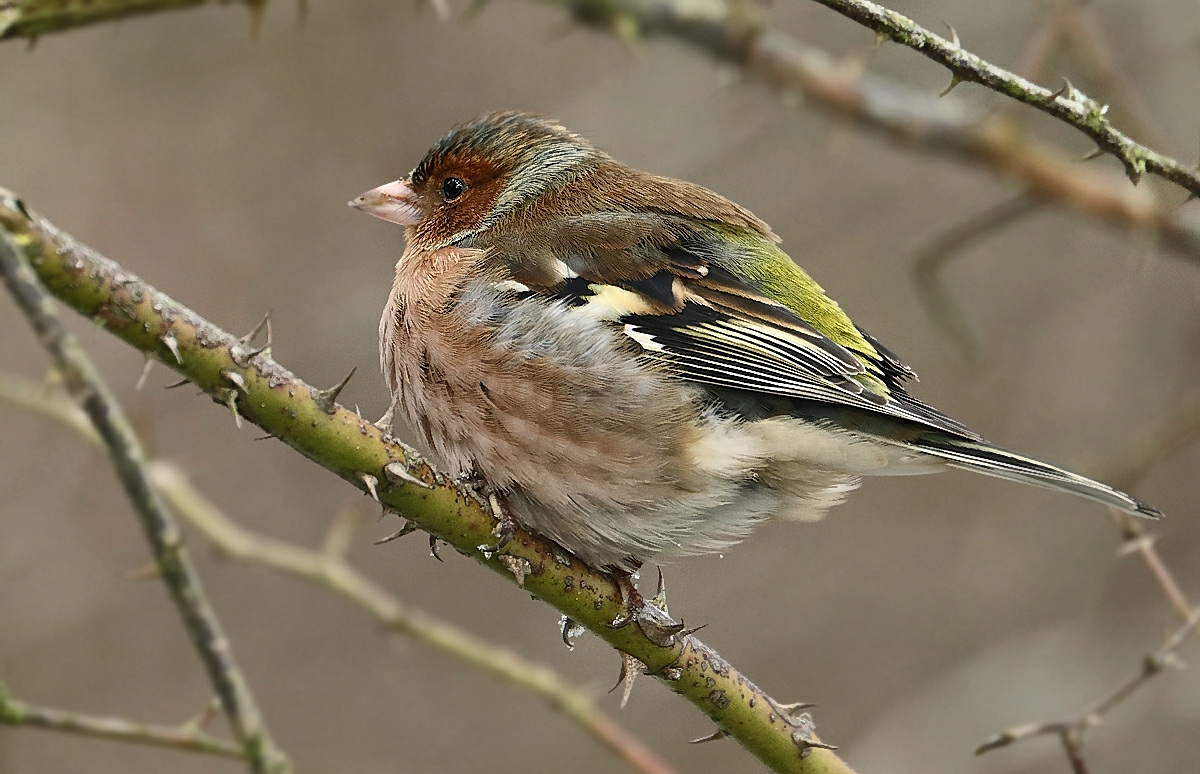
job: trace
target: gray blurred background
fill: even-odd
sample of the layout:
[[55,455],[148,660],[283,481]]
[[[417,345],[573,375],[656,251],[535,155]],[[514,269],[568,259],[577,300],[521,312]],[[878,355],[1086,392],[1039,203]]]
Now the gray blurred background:
[[[405,2],[316,2],[302,26],[292,4],[273,3],[255,40],[243,8],[218,7],[126,21],[0,47],[0,182],[54,222],[229,330],[247,331],[270,309],[278,360],[320,386],[360,367],[341,400],[377,417],[388,404],[376,367],[376,324],[402,244],[401,230],[346,208],[348,198],[406,173],[448,126],[492,109],[550,113],[629,164],[702,183],[755,210],[841,305],[922,374],[914,392],[997,442],[1086,472],[1109,468],[1193,395],[1200,372],[1199,266],[1155,253],[1152,245],[1059,210],[1040,212],[964,254],[946,275],[982,348],[983,362],[971,365],[925,315],[909,275],[915,252],[947,227],[1011,196],[1015,189],[977,170],[899,150],[727,74],[682,45],[654,41],[631,50],[610,36],[569,30],[555,8],[497,2],[471,23],[445,23]],[[1072,714],[1132,670],[1176,619],[1137,558],[1115,559],[1120,537],[1105,509],[1081,500],[963,473],[933,477],[870,480],[823,524],[768,525],[736,550],[667,567],[672,613],[709,625],[703,637],[779,699],[817,702],[817,727],[862,772],[1068,772],[1058,744],[1049,738],[973,759],[972,746],[1009,724]],[[194,535],[192,549],[274,733],[302,772],[623,771],[621,764],[537,698],[414,643],[386,636],[340,598],[261,568],[221,561]],[[174,723],[195,714],[211,693],[161,585],[126,579],[149,555],[107,460],[50,422],[0,404],[0,675],[17,696],[39,704]],[[373,514],[369,501],[276,442],[254,443],[255,429],[236,430],[227,412],[189,389],[162,390],[174,377],[159,367],[139,393],[140,354],[67,313],[155,453],[185,465],[201,488],[245,526],[311,546],[347,502]],[[558,641],[555,612],[450,551],[445,564],[428,559],[423,537],[372,547],[394,525],[370,523],[354,544],[351,559],[400,596],[545,663],[601,694],[617,676],[618,657],[590,636],[570,653]],[[1200,8],[1184,0],[1096,0],[1094,9],[1167,152],[1192,162],[1200,123]],[[1200,680],[1195,672],[1169,673],[1117,709],[1088,747],[1094,771],[1187,772],[1200,756]],[[231,761],[0,727],[0,774],[240,771]],[[704,717],[648,679],[620,714],[616,695],[600,702],[684,772],[757,771],[760,765],[734,743],[684,744],[712,730]],[[1186,590],[1200,597],[1199,449],[1190,448],[1159,465],[1135,491],[1168,514],[1158,547]],[[873,35],[816,4],[789,0],[771,11],[782,30],[935,93],[946,75],[915,53],[892,45],[873,51]],[[970,49],[1001,64],[1014,64],[1045,14],[1040,2],[892,2],[931,27],[949,20]],[[41,378],[46,358],[7,298],[0,298],[0,370]],[[1075,155],[1089,151],[1086,140],[1036,117],[1027,126]],[[979,88],[961,86],[954,98],[995,105]],[[1061,74],[1089,83],[1068,61],[1049,70]]]

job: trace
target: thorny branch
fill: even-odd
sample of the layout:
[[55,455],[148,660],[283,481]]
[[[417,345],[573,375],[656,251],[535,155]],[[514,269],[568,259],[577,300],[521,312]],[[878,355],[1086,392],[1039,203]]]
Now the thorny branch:
[[328,400],[328,393],[303,382],[272,359],[268,351],[254,349],[31,213],[11,193],[0,194],[0,229],[18,244],[48,289],[86,318],[104,321],[106,330],[179,372],[214,399],[363,491],[473,559],[523,588],[642,664],[648,672],[687,699],[774,771],[807,774],[846,774],[851,769],[816,736],[811,717],[800,706],[777,702],[689,632],[654,629],[643,622],[613,628],[622,608],[620,591],[611,577],[593,569],[539,537],[519,529],[499,554],[492,550],[494,520],[490,508],[431,469],[414,452],[361,417]]
[[43,729],[91,737],[214,755],[244,760],[245,754],[239,745],[203,733],[201,722],[191,721],[175,727],[140,723],[116,717],[87,715],[31,705],[12,697],[4,684],[0,682],[0,725]]
[[950,41],[933,33],[904,16],[867,0],[815,0],[885,37],[915,50],[949,70],[952,75],[951,88],[959,82],[973,82],[1028,105],[1077,129],[1092,139],[1100,149],[1115,156],[1124,166],[1128,177],[1135,185],[1145,173],[1150,173],[1175,183],[1196,196],[1200,196],[1200,172],[1139,143],[1115,128],[1106,115],[1108,108],[1067,83],[1054,92],[993,64],[962,48],[955,33]]
[[288,772],[291,766],[272,740],[217,617],[206,596],[183,543],[180,529],[149,483],[144,453],[122,410],[73,336],[65,330],[52,300],[35,273],[24,249],[29,243],[13,233],[0,233],[0,274],[60,372],[70,395],[79,402],[108,450],[121,481],[134,506],[157,565],[194,646],[199,655],[245,758],[254,772]]

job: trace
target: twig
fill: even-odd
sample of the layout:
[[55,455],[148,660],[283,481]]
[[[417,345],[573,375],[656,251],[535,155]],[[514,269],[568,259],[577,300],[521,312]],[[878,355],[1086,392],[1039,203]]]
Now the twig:
[[1083,748],[1086,730],[1100,723],[1108,712],[1135,691],[1168,667],[1178,663],[1176,653],[1184,642],[1200,624],[1200,607],[1190,613],[1182,625],[1171,634],[1161,648],[1145,657],[1139,670],[1118,684],[1105,696],[1091,705],[1075,717],[1064,720],[1023,725],[1009,729],[986,741],[975,750],[977,755],[1037,736],[1054,734],[1059,736],[1075,774],[1086,774],[1087,768],[1083,756]]
[[1145,173],[1153,174],[1177,184],[1196,196],[1200,196],[1200,172],[1138,143],[1115,128],[1106,116],[1108,107],[1088,97],[1069,83],[1057,91],[1044,88],[993,64],[966,50],[957,43],[933,33],[904,16],[867,0],[814,0],[892,40],[915,50],[946,68],[956,80],[977,83],[996,92],[1029,105],[1077,129],[1092,139],[1100,149],[1115,156],[1124,166],[1128,177],[1136,184]]
[[851,769],[816,737],[809,715],[782,711],[788,706],[773,699],[691,634],[650,639],[640,625],[610,627],[621,611],[621,593],[611,576],[590,568],[534,534],[519,529],[500,555],[492,552],[493,513],[440,476],[408,448],[356,414],[335,404],[327,413],[317,401],[320,392],[285,369],[264,352],[253,355],[242,342],[102,256],[81,245],[29,211],[12,194],[0,193],[0,230],[11,234],[30,258],[39,277],[55,295],[89,319],[105,320],[105,329],[140,350],[155,355],[218,402],[234,406],[240,415],[361,490],[366,490],[362,474],[375,477],[381,502],[513,583],[512,561],[527,563],[523,590],[546,602],[617,649],[638,659],[661,681],[688,700],[775,771],[809,774],[844,774]]
[[240,746],[204,733],[192,723],[185,723],[179,726],[166,726],[146,724],[115,717],[87,715],[31,705],[11,697],[6,686],[0,683],[0,725],[43,729],[92,737],[239,759],[245,759],[245,754]]
[[61,373],[68,391],[80,404],[106,445],[121,481],[136,510],[158,567],[223,707],[248,763],[255,772],[287,772],[291,768],[272,740],[217,617],[205,595],[200,580],[189,559],[177,524],[161,503],[148,481],[143,451],[120,406],[74,338],[65,330],[51,299],[34,272],[26,252],[30,243],[11,233],[0,233],[0,274]]

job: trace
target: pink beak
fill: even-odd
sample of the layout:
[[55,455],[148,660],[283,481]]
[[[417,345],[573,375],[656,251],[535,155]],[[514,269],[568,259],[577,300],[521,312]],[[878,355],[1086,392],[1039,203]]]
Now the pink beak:
[[350,206],[387,221],[406,227],[417,225],[421,219],[421,214],[416,204],[416,195],[405,181],[397,180],[378,187],[367,192],[349,203]]

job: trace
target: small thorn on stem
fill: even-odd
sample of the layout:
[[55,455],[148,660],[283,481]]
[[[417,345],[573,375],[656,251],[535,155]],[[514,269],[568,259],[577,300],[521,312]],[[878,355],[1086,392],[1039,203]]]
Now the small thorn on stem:
[[939,98],[947,95],[961,83],[963,82],[963,78],[955,73],[952,76],[948,86],[943,91],[938,94]]
[[160,341],[171,353],[178,364],[182,365],[183,361],[179,347],[178,341],[173,333],[169,332],[160,337]]
[[398,461],[394,461],[385,466],[383,470],[385,477],[392,482],[403,482],[426,489],[432,489],[435,487],[410,473],[405,463]]
[[961,48],[960,38],[955,28],[948,23],[943,22],[951,34],[951,45],[955,48]]
[[144,363],[143,368],[135,386],[135,391],[140,391],[144,388],[152,368],[154,362],[149,353],[144,353]]
[[400,529],[389,535],[374,542],[374,545],[382,545],[405,536],[418,530],[418,526],[413,521],[405,520]]
[[372,498],[378,504],[382,505],[378,495],[377,487],[378,483],[378,479],[372,475],[364,472],[360,472],[355,475],[359,480],[363,482]]
[[431,534],[429,537],[429,551],[431,556],[441,562],[445,561],[439,556],[439,541],[437,537]]
[[264,315],[256,326],[247,334],[238,339],[239,343],[244,345],[249,343],[254,340],[265,327],[267,334],[266,338],[268,347],[270,345],[272,337],[270,314],[268,310]]
[[239,430],[243,428],[243,421],[237,406],[237,391],[233,389],[226,389],[221,391],[221,399],[231,413],[235,421],[236,428]]
[[238,372],[226,370],[228,371],[222,371],[222,377],[227,381],[232,384],[240,391],[244,394],[248,394],[248,388],[244,377]]
[[690,740],[688,744],[699,744],[723,739],[729,736],[729,733],[719,728],[711,734],[706,736]]
[[178,388],[190,383],[190,380],[185,378],[177,382],[167,385],[166,385],[164,389],[170,390]]
[[634,684],[638,676],[645,673],[646,665],[635,657],[620,650],[621,658],[621,670],[617,681],[608,693],[612,693],[619,687],[624,686],[620,706],[623,710],[628,702]]
[[337,398],[356,372],[356,366],[339,383],[327,390],[314,390],[314,400],[322,411],[327,414],[333,414],[336,409],[336,402]]

